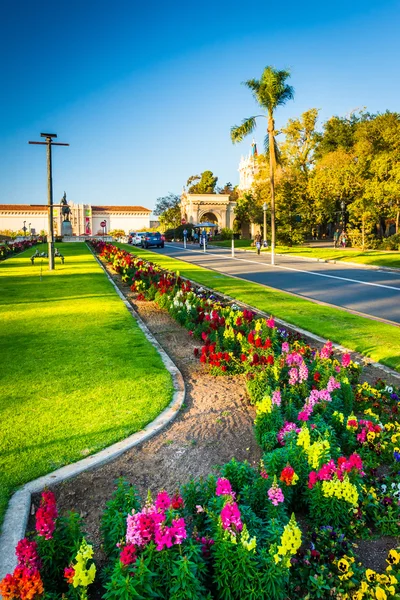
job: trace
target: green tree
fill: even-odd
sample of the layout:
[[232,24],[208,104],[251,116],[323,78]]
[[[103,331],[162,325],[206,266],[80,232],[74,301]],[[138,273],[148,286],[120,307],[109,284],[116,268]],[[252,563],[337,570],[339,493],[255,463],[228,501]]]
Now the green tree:
[[280,148],[282,157],[282,162],[291,166],[300,171],[306,178],[314,162],[314,152],[318,142],[318,134],[316,130],[319,109],[314,108],[305,112],[298,118],[289,120],[286,126],[282,128],[281,132],[285,135],[285,141],[280,144]]
[[266,111],[267,115],[261,115],[253,116],[244,120],[241,125],[232,127],[231,130],[231,138],[233,143],[242,141],[244,137],[253,132],[256,126],[256,120],[260,117],[266,118],[268,122],[267,129],[267,135],[265,139],[265,150],[267,155],[269,155],[270,169],[271,207],[271,262],[274,263],[275,236],[275,176],[277,161],[277,149],[275,137],[277,133],[275,129],[274,113],[277,107],[285,104],[286,102],[294,97],[294,88],[285,82],[291,74],[286,70],[278,70],[268,65],[264,70],[260,80],[250,79],[244,83],[253,93],[254,98],[262,109]]
[[163,230],[171,228],[172,229],[178,227],[181,223],[180,196],[177,195],[170,192],[167,196],[158,198],[156,202],[156,206],[153,213],[159,217],[160,225]]
[[[193,176],[188,179],[188,193],[197,194],[211,194],[215,193],[215,190],[218,179],[218,177],[214,177],[213,173],[209,170],[205,170],[200,176]],[[195,180],[198,183],[194,183]],[[192,182],[192,185],[189,183]]]

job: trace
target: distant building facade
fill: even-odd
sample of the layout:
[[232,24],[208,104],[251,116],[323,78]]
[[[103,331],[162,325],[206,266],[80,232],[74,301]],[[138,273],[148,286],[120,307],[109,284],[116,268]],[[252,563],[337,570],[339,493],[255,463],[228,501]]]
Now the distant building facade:
[[183,222],[195,225],[204,222],[210,222],[216,224],[219,230],[223,228],[232,228],[234,219],[234,210],[237,202],[230,200],[229,194],[191,194],[184,191],[181,196],[181,214]]
[[258,169],[257,160],[258,153],[256,144],[253,140],[250,152],[249,152],[248,156],[244,157],[242,156],[240,161],[238,170],[239,172],[239,179],[238,192],[244,192],[250,190],[254,181],[255,175]]
[[[148,229],[150,225],[150,216],[152,211],[141,206],[95,206],[88,204],[76,204],[70,201],[67,205],[71,208],[70,218],[73,235],[95,235],[103,233],[102,221],[106,223],[106,232],[120,228],[127,234],[131,231],[136,231],[142,229]],[[0,230],[20,231],[25,225],[27,233],[31,232],[38,235],[42,231],[48,232],[48,205],[10,204],[0,204]],[[53,210],[54,229],[55,235],[60,235],[62,219],[61,208],[57,206]]]

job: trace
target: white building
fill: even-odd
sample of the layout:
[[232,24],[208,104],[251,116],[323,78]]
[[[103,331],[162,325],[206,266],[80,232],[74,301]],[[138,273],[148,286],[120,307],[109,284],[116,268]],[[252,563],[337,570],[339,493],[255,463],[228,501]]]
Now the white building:
[[[103,233],[102,221],[106,222],[106,232],[120,228],[127,234],[131,231],[136,231],[150,228],[150,216],[152,211],[141,206],[94,206],[87,204],[76,204],[71,202],[67,205],[71,208],[70,218],[73,235],[95,235]],[[48,230],[48,205],[0,204],[0,230],[20,231],[26,226],[26,231],[35,234]],[[57,206],[53,208],[54,229],[55,235],[60,235],[62,222],[61,207]]]
[[256,142],[253,140],[251,149],[247,157],[242,156],[239,165],[239,179],[238,192],[242,192],[250,190],[254,180],[254,177],[257,171],[258,166],[257,163],[257,155],[258,155]]

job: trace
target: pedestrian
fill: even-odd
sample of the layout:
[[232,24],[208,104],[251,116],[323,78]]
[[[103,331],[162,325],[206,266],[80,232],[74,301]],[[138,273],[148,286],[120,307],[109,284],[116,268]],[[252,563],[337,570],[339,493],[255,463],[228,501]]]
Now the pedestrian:
[[346,248],[347,238],[346,233],[344,230],[342,233],[341,239],[341,243],[343,248]]
[[186,246],[188,232],[186,228],[183,231],[183,235],[185,244]]
[[197,230],[193,230],[193,239],[194,243],[197,243],[199,238]]
[[261,236],[260,232],[258,232],[255,237],[255,243],[257,251],[257,254],[260,255],[261,245]]
[[204,244],[207,248],[207,233],[205,229],[203,229],[202,233],[201,231],[200,242],[200,246],[204,246]]
[[336,230],[333,235],[334,247],[335,248],[337,248],[339,240],[340,235],[339,230],[340,229],[336,229]]

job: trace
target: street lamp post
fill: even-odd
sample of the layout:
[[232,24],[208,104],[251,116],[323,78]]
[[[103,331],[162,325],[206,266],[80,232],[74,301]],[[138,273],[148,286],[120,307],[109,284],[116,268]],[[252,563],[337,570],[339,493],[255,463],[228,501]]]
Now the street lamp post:
[[345,229],[345,203],[342,199],[341,203],[341,207],[342,221],[342,227],[344,231]]
[[266,201],[263,205],[263,233],[264,243],[264,247],[266,247],[265,241],[266,242],[267,241],[266,232],[266,226],[267,228],[266,221],[266,214],[268,207]]
[[54,234],[53,211],[53,194],[52,171],[52,154],[51,149],[52,145],[67,146],[70,144],[54,142],[52,138],[57,138],[57,134],[41,133],[40,136],[45,138],[45,142],[28,141],[29,144],[43,145],[47,145],[47,178],[48,200],[48,246],[49,266],[49,270],[54,270]]
[[24,239],[26,236],[26,229],[27,231],[26,225],[26,221],[23,221],[23,228],[22,228],[24,232]]

